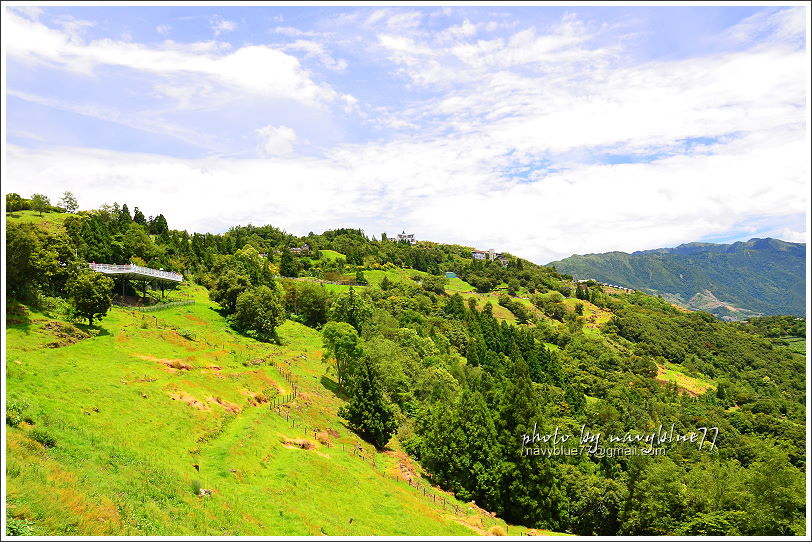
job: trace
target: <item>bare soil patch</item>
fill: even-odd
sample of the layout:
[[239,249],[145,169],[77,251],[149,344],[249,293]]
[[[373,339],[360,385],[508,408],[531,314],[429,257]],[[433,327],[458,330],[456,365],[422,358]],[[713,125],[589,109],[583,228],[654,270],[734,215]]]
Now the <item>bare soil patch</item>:
[[173,392],[167,391],[167,393],[173,400],[177,400],[185,403],[192,407],[202,411],[210,411],[211,409],[207,404],[197,399],[183,390],[178,390]]
[[206,399],[221,406],[222,408],[235,414],[241,412],[241,408],[236,404],[223,399],[219,397],[210,397]]
[[90,335],[72,324],[55,321],[51,321],[42,326],[42,329],[47,331],[51,335],[57,339],[44,345],[49,348],[55,348],[67,346],[73,344],[90,337]]

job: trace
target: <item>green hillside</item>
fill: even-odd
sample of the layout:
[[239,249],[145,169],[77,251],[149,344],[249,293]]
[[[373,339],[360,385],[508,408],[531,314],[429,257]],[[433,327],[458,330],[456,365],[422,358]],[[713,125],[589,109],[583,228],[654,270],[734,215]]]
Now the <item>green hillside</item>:
[[[60,535],[441,535],[530,534],[627,535],[805,535],[806,406],[805,319],[790,316],[755,318],[746,323],[723,322],[706,312],[680,310],[661,298],[574,280],[551,269],[508,254],[505,262],[473,261],[468,247],[420,241],[413,245],[368,237],[361,230],[342,228],[300,238],[273,226],[237,226],[220,235],[171,230],[164,216],[136,221],[125,206],[114,205],[34,222],[19,216],[6,215],[6,534]],[[137,265],[183,273],[183,285],[165,292],[116,281],[87,267],[87,261]],[[704,448],[688,437],[704,429],[718,428],[718,440]],[[685,438],[644,447],[665,429]],[[297,257],[289,249],[307,241],[313,255]],[[560,435],[582,444],[563,454]],[[604,443],[593,450],[583,445],[585,433]]]
[[757,314],[792,314],[802,316],[806,311],[805,288],[805,245],[772,239],[751,239],[750,241],[724,245],[705,243],[693,243],[670,249],[661,249],[633,253],[613,252],[601,254],[576,255],[549,264],[558,270],[580,279],[585,278],[636,289],[663,297],[686,308],[707,311],[722,317],[742,319]]
[[[197,303],[147,314],[114,308],[99,330],[69,323],[15,304],[8,311],[22,321],[7,326],[8,404],[23,405],[26,421],[8,429],[7,501],[11,517],[27,518],[32,534],[136,535],[412,535],[419,534],[470,535],[496,528],[519,534],[520,529],[474,510],[434,487],[418,473],[422,470],[395,445],[384,453],[359,440],[334,414],[342,401],[325,386],[319,333],[292,321],[281,326],[282,347],[234,335],[200,286],[184,289]],[[272,363],[289,368],[300,395],[272,411],[270,407],[292,391],[291,385]],[[194,494],[198,486],[213,491],[207,498]],[[54,439],[55,445],[44,448],[41,433]],[[361,444],[366,461],[350,452]],[[417,490],[405,481],[410,477],[422,487]]]

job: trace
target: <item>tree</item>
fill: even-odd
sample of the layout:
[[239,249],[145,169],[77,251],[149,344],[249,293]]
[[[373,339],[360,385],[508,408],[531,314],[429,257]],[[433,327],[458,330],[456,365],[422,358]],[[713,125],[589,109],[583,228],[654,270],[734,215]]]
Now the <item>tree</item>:
[[237,328],[246,331],[254,331],[259,337],[277,342],[279,339],[275,329],[285,321],[285,311],[278,290],[263,285],[245,290],[237,297],[234,318],[234,322]]
[[279,269],[262,256],[254,246],[250,244],[246,244],[242,249],[236,251],[233,256],[226,257],[222,262],[224,268],[231,268],[238,272],[247,276],[252,284],[257,285],[264,284],[271,285],[275,283],[275,275],[279,274]]
[[443,294],[445,291],[445,286],[448,279],[444,276],[438,276],[428,275],[420,279],[422,288],[430,292],[438,294]]
[[40,247],[34,224],[19,224],[11,222],[7,224],[6,237],[6,262],[7,276],[6,276],[8,292],[15,295],[20,295],[29,291],[36,279],[36,271],[32,263],[34,253]]
[[750,492],[746,508],[749,513],[748,517],[750,524],[748,534],[765,536],[769,535],[796,536],[804,534],[804,510],[805,506],[803,474],[790,464],[784,451],[764,446],[761,456],[748,470],[748,477],[746,485]]
[[163,233],[168,231],[168,225],[166,220],[163,214],[159,214],[159,215],[149,221],[149,234],[159,235]]
[[132,217],[130,214],[127,204],[125,202],[119,211],[117,215],[117,219],[118,227],[119,231],[126,231],[128,227],[132,222]]
[[370,442],[380,449],[386,445],[397,427],[393,406],[386,399],[382,391],[379,378],[372,363],[364,358],[360,363],[356,373],[353,377],[351,388],[351,398],[348,404],[339,408],[338,415],[348,421],[350,428],[356,431],[366,440]]
[[363,270],[359,269],[356,272],[355,278],[355,282],[356,282],[363,285],[367,284],[367,280],[364,275]]
[[387,290],[391,289],[394,285],[394,283],[389,279],[387,275],[384,275],[383,279],[381,280],[380,285],[381,290],[387,291]]
[[325,348],[324,360],[334,359],[338,383],[339,387],[343,389],[350,375],[354,370],[356,365],[362,354],[360,346],[358,333],[354,327],[347,323],[330,321],[324,326],[321,333]]
[[360,295],[356,294],[353,288],[350,288],[349,292],[340,295],[332,305],[330,319],[337,321],[349,323],[360,333],[363,329],[364,324],[372,317],[372,309],[369,303]]
[[316,327],[323,324],[327,321],[327,315],[330,299],[329,293],[323,285],[312,283],[303,283],[298,287],[297,312],[304,319],[304,323],[311,327]]
[[664,457],[645,465],[642,457],[633,457],[629,463],[636,463],[627,474],[629,491],[629,495],[622,515],[623,523],[620,534],[627,535],[662,535],[673,533],[681,518],[686,504],[686,486],[683,481],[683,472],[671,459]]
[[60,206],[65,208],[68,213],[74,213],[78,208],[78,201],[72,192],[68,191],[65,191],[58,203]]
[[137,206],[134,209],[133,217],[133,221],[141,226],[146,228],[148,225],[147,221],[144,215]]
[[250,280],[245,274],[239,274],[232,269],[228,269],[225,273],[219,275],[213,287],[209,293],[210,299],[220,304],[226,314],[231,314],[235,312],[237,300],[238,296],[252,284]]
[[31,198],[31,206],[33,210],[39,212],[41,218],[43,212],[50,210],[50,201],[48,197],[42,194],[34,194]]
[[123,245],[125,258],[129,259],[136,256],[147,262],[157,255],[158,250],[149,236],[145,231],[143,227],[131,221],[126,229],[123,239]]
[[289,249],[286,246],[282,251],[280,262],[280,274],[284,277],[298,277],[298,271],[295,260]]
[[106,315],[111,306],[114,283],[112,279],[89,269],[82,269],[75,276],[68,280],[66,287],[68,298],[75,316],[88,319],[89,325],[93,325],[94,319],[101,319]]
[[6,211],[11,212],[21,210],[25,207],[26,200],[22,198],[19,194],[15,193],[8,193],[6,196]]

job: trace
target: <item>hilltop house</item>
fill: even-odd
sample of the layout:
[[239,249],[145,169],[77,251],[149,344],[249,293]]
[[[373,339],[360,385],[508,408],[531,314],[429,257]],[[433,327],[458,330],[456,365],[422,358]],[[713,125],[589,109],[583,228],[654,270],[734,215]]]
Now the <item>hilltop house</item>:
[[407,234],[406,235],[405,230],[395,236],[398,242],[402,242],[405,241],[410,243],[408,244],[415,244],[416,242],[415,235],[413,234]]
[[475,260],[486,260],[491,261],[495,260],[499,261],[502,266],[507,266],[508,262],[507,258],[501,253],[496,253],[494,249],[483,250],[473,249],[472,252],[472,258]]
[[293,247],[289,249],[291,253],[299,256],[304,255],[309,255],[311,252],[311,248],[306,242],[300,247]]

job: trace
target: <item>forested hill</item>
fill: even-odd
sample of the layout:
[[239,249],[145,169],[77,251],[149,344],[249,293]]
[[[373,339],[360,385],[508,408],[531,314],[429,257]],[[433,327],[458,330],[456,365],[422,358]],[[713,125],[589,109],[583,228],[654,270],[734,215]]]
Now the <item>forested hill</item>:
[[[662,299],[573,278],[506,253],[492,259],[463,246],[375,237],[346,227],[298,238],[274,226],[236,226],[220,236],[171,229],[172,219],[116,204],[89,211],[31,206],[6,213],[6,359],[7,534],[60,535],[426,535],[571,533],[581,535],[806,535],[806,322],[794,316],[755,317],[746,323],[724,322],[705,312],[681,310]],[[90,262],[133,264],[183,273],[183,282],[167,293],[117,282],[87,267]],[[716,433],[711,447],[692,440],[704,431]]]
[[576,255],[549,264],[559,271],[581,279],[590,279],[636,289],[659,296],[689,309],[708,311],[720,317],[745,318],[755,313],[805,315],[805,244],[787,242],[772,238],[756,239],[731,244],[689,243],[673,248],[665,248],[628,253],[614,252],[598,254]]

